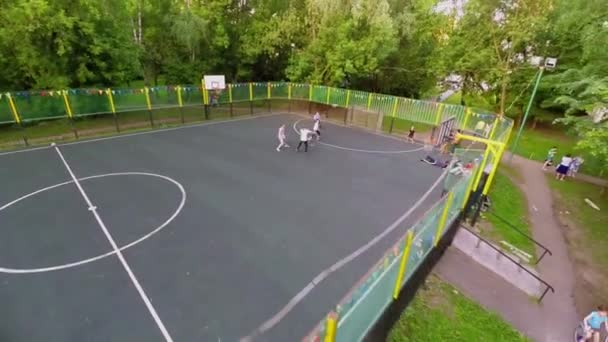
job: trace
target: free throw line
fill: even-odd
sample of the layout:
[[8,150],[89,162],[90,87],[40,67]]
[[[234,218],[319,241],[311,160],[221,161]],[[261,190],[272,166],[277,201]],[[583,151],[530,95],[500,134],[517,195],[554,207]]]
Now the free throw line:
[[322,271],[301,290],[279,311],[273,316],[264,322],[249,335],[241,338],[239,342],[251,342],[255,338],[263,334],[277,325],[301,302],[308,296],[313,289],[332,274],[348,264],[378,243],[386,236],[400,226],[400,224],[412,214],[429,196],[434,189],[442,182],[449,172],[448,167],[425,193],[420,197],[416,203],[412,206],[381,233],[353,252],[335,263],[331,266]]
[[82,187],[78,179],[65,159],[58,146],[52,144],[54,148],[74,182],[88,206],[88,210],[92,212],[99,226],[105,235],[112,247],[114,251],[138,292],[161,332],[167,342],[174,342],[164,325],[147,295],[134,274],[121,251],[114,240],[97,211],[97,207],[95,207]]

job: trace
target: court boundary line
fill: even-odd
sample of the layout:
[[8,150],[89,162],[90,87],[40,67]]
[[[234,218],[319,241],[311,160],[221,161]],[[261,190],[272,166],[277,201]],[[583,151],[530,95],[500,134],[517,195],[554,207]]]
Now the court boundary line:
[[422,204],[444,179],[451,168],[447,168],[440,176],[422,196],[403,214],[398,218],[382,232],[350,254],[339,260],[329,267],[323,270],[292,298],[288,301],[286,305],[282,308],[274,315],[265,321],[248,335],[241,338],[239,342],[251,342],[255,338],[263,334],[271,329],[281,322],[296,306],[308,296],[313,289],[332,274],[348,264],[375,245],[392,232]]
[[[139,244],[158,233],[165,228],[180,214],[184,207],[186,202],[187,196],[185,189],[182,184],[169,177],[158,174],[139,172],[120,172],[116,173],[103,174],[80,178],[79,181],[85,181],[91,179],[97,179],[106,177],[130,175],[155,177],[163,179],[177,186],[183,196],[178,207],[172,215],[160,225],[141,237],[119,248],[120,251],[124,251],[134,246]],[[100,260],[116,254],[114,250],[92,257],[69,263],[53,266],[25,269],[21,269],[4,267],[0,267],[0,273],[13,274],[29,274],[51,272],[80,266]],[[12,201],[0,206],[0,212],[21,201],[46,191],[52,190],[75,182],[71,180],[40,189],[20,197]]]
[[[315,143],[326,146],[348,151],[365,153],[380,154],[402,154],[420,151],[424,149],[424,146],[408,150],[397,150],[393,151],[387,150],[372,150],[358,149],[346,147],[338,145],[331,144],[320,141],[316,141]],[[298,123],[306,119],[300,119],[295,122],[292,126],[295,133],[299,135],[299,131],[297,127]],[[366,132],[368,133],[387,138],[397,139],[396,138],[387,136],[380,134],[370,132]],[[331,122],[328,123],[333,124],[339,127],[350,128],[347,126],[337,125]],[[397,140],[404,142],[398,139]]]
[[[252,116],[240,117],[230,119],[190,124],[186,124],[174,127],[152,129],[140,132],[126,133],[119,133],[114,135],[103,137],[87,139],[63,143],[58,143],[55,145],[60,147],[110,140],[142,135],[158,133],[190,128],[209,126],[227,123],[250,120],[281,115],[298,115],[293,113],[282,113],[273,113],[261,114]],[[12,151],[0,152],[0,156],[29,152],[48,149],[52,148],[51,144],[45,146],[41,146],[22,149]]]
[[139,294],[141,298],[144,302],[148,310],[162,334],[164,338],[167,342],[174,342],[151,302],[126,260],[104,223],[97,211],[97,207],[93,205],[93,204],[81,185],[71,168],[65,159],[58,146],[52,143],[52,146],[60,158],[88,206],[88,210],[91,211],[101,229],[114,250],[117,256]]

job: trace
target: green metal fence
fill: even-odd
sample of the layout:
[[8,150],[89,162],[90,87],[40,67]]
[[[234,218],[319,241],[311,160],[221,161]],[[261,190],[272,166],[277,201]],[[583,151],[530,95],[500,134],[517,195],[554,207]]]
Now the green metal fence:
[[[306,84],[278,82],[262,83],[229,84],[223,91],[208,91],[197,85],[183,85],[127,89],[123,88],[101,89],[72,89],[49,91],[23,91],[0,94],[0,143],[5,135],[10,138],[23,136],[24,143],[28,144],[28,138],[37,137],[36,122],[62,120],[72,124],[60,126],[59,134],[73,134],[73,138],[78,138],[86,133],[105,134],[109,131],[199,121],[222,117],[254,114],[271,110],[272,101],[289,103],[288,109],[303,107],[296,104],[319,105],[342,110],[345,124],[349,110],[353,114],[362,113],[367,116],[361,125],[382,130],[384,120],[401,119],[437,127],[444,120],[455,117],[457,128],[463,130],[462,138],[485,144],[487,148],[483,150],[456,150],[455,155],[465,167],[445,174],[443,189],[445,195],[426,212],[413,226],[400,228],[407,234],[385,253],[383,258],[362,278],[306,338],[307,341],[360,341],[392,301],[398,297],[400,290],[432,250],[451,224],[461,214],[472,188],[476,188],[484,168],[490,163],[494,174],[513,126],[512,120],[465,107],[353,90]],[[369,117],[376,121],[369,125]],[[351,124],[357,124],[357,120],[351,119]]]

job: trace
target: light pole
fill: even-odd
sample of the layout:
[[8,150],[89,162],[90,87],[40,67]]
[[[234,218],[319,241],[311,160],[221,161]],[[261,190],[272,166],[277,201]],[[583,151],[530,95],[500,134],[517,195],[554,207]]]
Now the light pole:
[[545,68],[550,69],[555,68],[557,60],[554,58],[546,58],[544,66],[540,67],[532,93],[524,115],[523,119],[521,123],[516,137],[512,147],[509,162],[511,162],[516,151],[518,146],[519,141],[533,103],[537,90]]

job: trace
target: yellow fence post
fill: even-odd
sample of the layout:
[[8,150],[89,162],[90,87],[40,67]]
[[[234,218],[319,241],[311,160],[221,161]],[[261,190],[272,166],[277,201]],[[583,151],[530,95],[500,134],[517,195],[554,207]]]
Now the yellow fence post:
[[63,98],[66,111],[67,114],[70,119],[74,118],[73,117],[73,113],[69,102],[68,95],[67,97],[68,93],[66,90],[61,91]]
[[112,92],[110,88],[107,88],[106,91],[106,95],[107,95],[110,106],[111,112],[112,112],[115,124],[116,131],[119,132],[120,132],[119,124],[117,118],[115,105]]
[[181,86],[178,85],[176,88],[177,88],[177,93],[178,103],[179,107],[183,107],[182,96],[181,90],[182,90]]
[[398,298],[401,288],[401,285],[406,271],[410,253],[411,251],[411,247],[413,240],[413,230],[410,229],[407,233],[406,238],[405,246],[400,263],[399,271],[395,285],[393,296],[395,300]]
[[471,109],[467,107],[465,107],[465,116],[462,128],[463,131],[467,129],[467,125],[470,117],[471,115]]
[[8,97],[9,106],[13,115],[14,119],[17,124],[21,125],[21,119],[17,110],[17,108],[12,97],[10,93],[6,93],[7,99]]
[[337,321],[338,319],[336,313],[332,312],[328,315],[326,322],[326,330],[325,335],[324,342],[335,342],[336,338],[337,330]]
[[438,126],[441,120],[442,116],[443,108],[444,108],[444,104],[442,103],[440,103],[437,110],[436,115],[435,122],[435,126]]
[[347,90],[346,99],[346,105],[344,105],[348,108],[350,100],[350,96],[351,92],[350,90]]
[[393,118],[397,116],[396,115],[398,104],[398,97],[395,97],[394,100],[393,108],[392,112],[392,116]]
[[250,82],[249,85],[249,97],[250,101],[253,101],[253,83]]
[[288,83],[288,99],[291,100],[292,96],[292,83]]
[[330,103],[330,99],[331,87],[327,87],[326,102],[326,104],[329,104]]
[[271,84],[269,81],[267,84],[267,98],[270,99],[271,97]]
[[450,191],[447,198],[439,224],[437,229],[436,234],[434,241],[434,246],[436,247],[441,237],[446,224],[447,218],[453,199],[453,191]]
[[150,112],[152,109],[151,102],[149,94],[149,88],[147,87],[145,87],[144,90],[146,101],[147,107]]
[[309,102],[313,101],[312,100],[313,94],[313,85],[311,84],[309,84]]
[[371,107],[372,95],[372,93],[369,93],[368,95],[367,106],[367,110],[369,111]]
[[232,86],[233,87],[231,83],[229,83],[228,86],[229,103],[230,103],[234,102],[233,101]]

